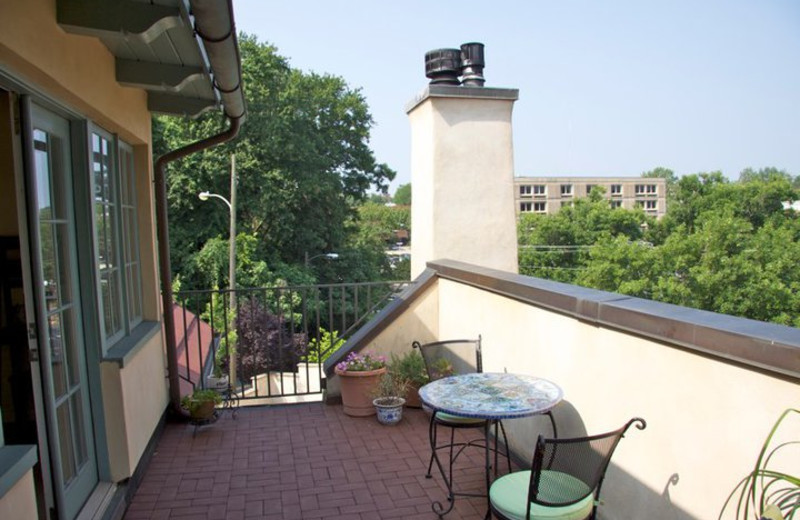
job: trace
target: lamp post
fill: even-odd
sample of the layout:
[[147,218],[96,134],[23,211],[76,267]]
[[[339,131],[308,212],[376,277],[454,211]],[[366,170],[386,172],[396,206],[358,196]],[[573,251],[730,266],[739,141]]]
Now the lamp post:
[[324,253],[315,255],[310,258],[307,251],[305,254],[305,267],[309,267],[311,261],[315,259],[320,257],[324,257],[331,260],[339,259],[339,253]]
[[[203,191],[198,195],[201,201],[205,201],[212,197],[220,199],[228,206],[230,214],[229,249],[229,272],[230,306],[232,316],[236,317],[236,287],[235,266],[236,244],[236,184],[235,155],[231,154],[230,185],[230,201],[221,195]],[[230,384],[235,387],[236,381],[236,361],[233,346],[228,340],[229,370]]]

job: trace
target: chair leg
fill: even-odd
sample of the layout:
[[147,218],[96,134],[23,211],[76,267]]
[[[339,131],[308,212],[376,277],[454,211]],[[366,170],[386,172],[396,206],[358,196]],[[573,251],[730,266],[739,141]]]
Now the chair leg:
[[437,434],[435,420],[435,414],[433,414],[430,421],[429,428],[429,436],[431,448],[431,455],[426,475],[424,476],[427,478],[432,478],[431,470],[436,456],[436,452]]

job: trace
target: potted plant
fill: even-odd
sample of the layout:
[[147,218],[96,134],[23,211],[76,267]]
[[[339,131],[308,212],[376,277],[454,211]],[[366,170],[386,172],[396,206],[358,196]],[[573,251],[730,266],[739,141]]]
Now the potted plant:
[[229,379],[228,374],[224,373],[223,368],[223,362],[219,360],[215,360],[213,370],[211,375],[207,376],[206,381],[206,388],[221,391],[226,391],[229,387]]
[[335,372],[339,377],[344,413],[351,416],[360,417],[369,416],[375,414],[375,408],[372,402],[372,396],[381,376],[387,372],[385,358],[368,352],[362,354],[351,352],[344,360],[336,365]]
[[786,467],[796,470],[791,464],[797,457],[800,450],[800,440],[791,439],[785,441],[775,437],[780,425],[791,414],[800,414],[800,409],[786,409],[773,426],[762,446],[753,470],[744,477],[728,497],[719,516],[720,520],[730,504],[737,503],[735,519],[740,520],[758,519],[763,520],[792,520],[800,517],[800,475],[787,473],[776,468],[782,463]]
[[372,394],[374,398],[373,403],[376,413],[379,422],[386,425],[393,425],[398,423],[402,418],[403,407],[406,402],[405,397],[408,387],[408,381],[388,371],[381,376],[375,389]]
[[388,372],[395,377],[404,380],[407,384],[407,390],[405,398],[407,407],[416,408],[421,408],[421,403],[418,392],[419,388],[428,383],[429,379],[424,360],[419,352],[415,350],[412,350],[398,357],[392,354],[391,361],[388,366]]
[[222,397],[216,390],[210,389],[196,389],[192,394],[184,396],[181,400],[181,406],[187,410],[193,420],[198,421],[209,420],[214,414],[216,405],[222,403]]

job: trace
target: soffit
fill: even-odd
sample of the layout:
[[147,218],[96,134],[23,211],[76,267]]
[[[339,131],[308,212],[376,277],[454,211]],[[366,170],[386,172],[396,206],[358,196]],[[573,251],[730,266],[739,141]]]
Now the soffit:
[[151,111],[176,115],[196,116],[209,109],[220,106],[222,96],[215,86],[213,73],[202,41],[194,29],[194,17],[190,13],[189,0],[57,0],[57,21],[66,32],[98,38],[116,58],[116,79],[122,85],[145,89],[148,93],[148,107]]

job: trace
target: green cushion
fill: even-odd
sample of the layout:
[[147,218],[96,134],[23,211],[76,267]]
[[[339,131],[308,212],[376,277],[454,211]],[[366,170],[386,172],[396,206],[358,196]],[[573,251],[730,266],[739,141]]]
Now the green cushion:
[[543,471],[541,476],[539,490],[539,499],[546,501],[559,501],[589,493],[586,497],[574,504],[560,507],[550,507],[534,503],[526,504],[531,475],[531,471],[519,471],[504,476],[498,479],[490,487],[490,499],[493,507],[505,516],[512,519],[526,519],[526,505],[530,505],[530,518],[534,520],[583,520],[591,514],[594,503],[594,495],[585,483],[580,480],[565,473],[554,471]]
[[485,422],[485,419],[476,418],[472,418],[454,415],[442,412],[437,412],[436,417],[437,421],[444,423],[471,424],[481,424]]

